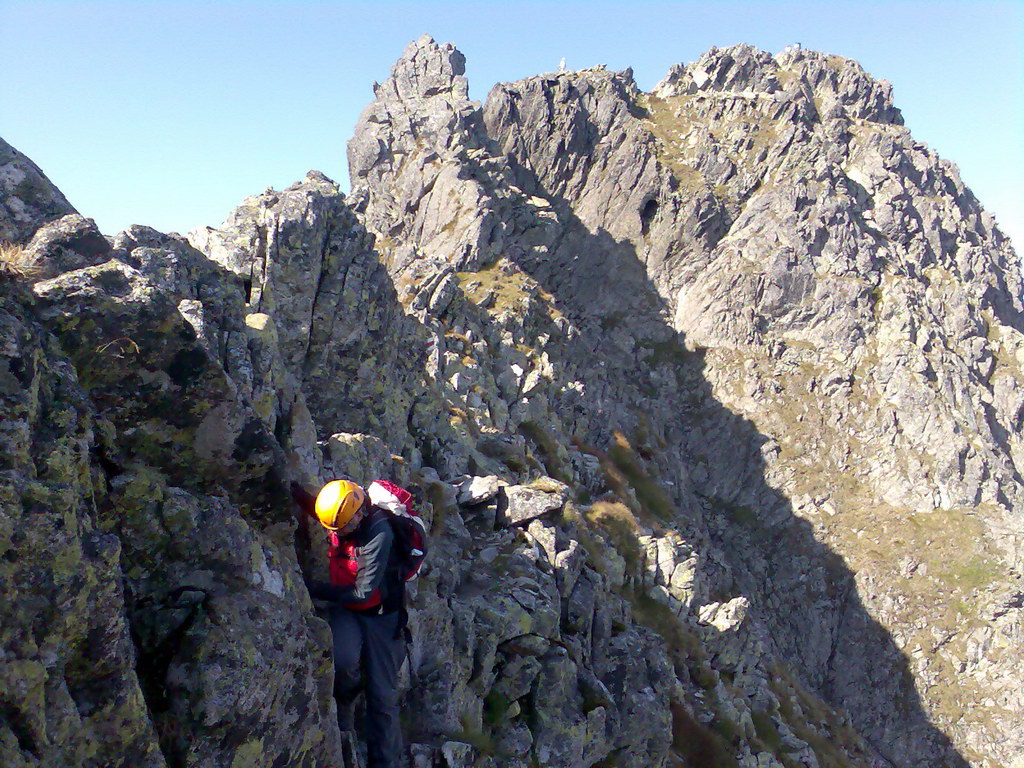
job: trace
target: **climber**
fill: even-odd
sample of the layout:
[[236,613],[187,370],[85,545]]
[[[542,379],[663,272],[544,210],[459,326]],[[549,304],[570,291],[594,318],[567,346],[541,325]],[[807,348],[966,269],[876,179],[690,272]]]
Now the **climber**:
[[[329,532],[330,583],[307,580],[310,596],[330,604],[328,619],[332,630],[335,674],[334,689],[340,730],[344,733],[354,731],[353,705],[360,688],[361,673],[365,675],[366,713],[364,734],[367,747],[369,768],[398,768],[402,748],[398,712],[398,675],[405,656],[407,639],[404,580],[409,578],[407,558],[392,522],[398,509],[403,515],[411,494],[385,481],[374,482],[367,490],[348,480],[334,480],[324,485],[315,499],[298,485],[292,487],[296,501]],[[424,546],[413,551],[422,559]]]

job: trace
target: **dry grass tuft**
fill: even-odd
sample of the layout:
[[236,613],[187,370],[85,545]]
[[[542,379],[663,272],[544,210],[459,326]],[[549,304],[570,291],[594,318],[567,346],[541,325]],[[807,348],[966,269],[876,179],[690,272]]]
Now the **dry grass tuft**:
[[39,276],[40,270],[39,265],[34,263],[23,245],[0,241],[0,267],[6,271],[26,279],[31,280]]
[[675,506],[665,490],[647,473],[643,462],[630,442],[622,432],[614,431],[614,443],[608,448],[608,456],[615,469],[624,477],[632,489],[644,512],[666,522],[671,521],[675,514]]
[[638,575],[642,562],[642,554],[639,542],[640,526],[634,514],[626,505],[619,502],[597,501],[584,514],[585,518],[602,529],[615,549],[625,560],[628,575],[633,576]]

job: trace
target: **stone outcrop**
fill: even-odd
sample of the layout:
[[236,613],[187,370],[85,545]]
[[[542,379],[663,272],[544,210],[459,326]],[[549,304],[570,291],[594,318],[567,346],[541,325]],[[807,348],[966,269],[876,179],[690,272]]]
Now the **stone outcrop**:
[[64,272],[99,264],[109,260],[112,246],[100,232],[94,221],[75,214],[67,214],[38,228],[19,258],[19,269],[36,280],[54,277]]
[[[192,257],[196,274],[213,265],[186,245],[156,233],[133,232],[172,244],[166,251],[145,245],[117,251],[120,258],[37,282],[34,299],[6,273],[3,280],[12,344],[5,353],[9,397],[19,398],[4,410],[13,440],[5,446],[5,531],[12,570],[3,581],[13,592],[5,603],[5,675],[3,746],[4,765],[219,765],[283,759],[294,765],[319,765],[337,750],[337,733],[325,728],[333,719],[326,626],[313,615],[298,569],[289,518],[282,446],[186,319],[167,273]],[[201,291],[202,282],[195,273],[187,283]],[[210,316],[221,296],[209,296]]]
[[[949,316],[993,316],[1000,339],[1019,332],[1020,282],[1008,244],[963,188],[951,167],[910,140],[886,84],[874,81],[852,62],[800,50],[774,57],[742,47],[710,53],[696,65],[677,71],[649,97],[638,92],[629,74],[597,70],[549,75],[495,87],[482,109],[487,137],[471,118],[462,121],[465,144],[481,148],[461,158],[464,176],[518,199],[519,216],[504,227],[502,276],[525,272],[564,315],[572,353],[554,364],[559,374],[575,368],[594,402],[602,399],[603,430],[587,428],[588,414],[574,414],[573,431],[602,445],[616,426],[629,435],[643,432],[630,406],[641,401],[650,420],[664,429],[682,408],[693,414],[689,428],[643,441],[662,477],[673,478],[677,507],[702,507],[712,537],[724,550],[738,588],[752,598],[771,630],[773,651],[788,657],[819,692],[831,691],[890,760],[949,759],[946,739],[927,726],[933,711],[974,711],[964,700],[951,705],[935,682],[937,698],[926,712],[902,681],[905,658],[880,622],[930,626],[935,594],[977,600],[971,574],[996,587],[987,599],[1000,603],[1017,588],[1019,513],[1015,464],[1017,406],[1005,400],[1019,362],[1004,353],[1009,379],[959,376],[995,353],[983,322],[955,361],[939,346],[926,345],[956,382],[930,383],[907,405],[908,385],[891,382],[895,368],[905,371],[906,349],[876,358],[879,340],[888,345],[890,319],[949,338]],[[972,532],[952,545],[955,563],[936,552],[932,578],[896,595],[871,597],[888,560],[856,533],[879,519],[908,536],[921,525],[967,525]],[[930,217],[919,231],[907,218],[898,230],[878,230],[875,215],[892,207],[885,193],[863,185],[858,158],[881,147],[904,195],[911,184],[915,217]],[[653,360],[634,355],[637,341],[671,360],[669,367],[689,392],[629,393],[630,382],[650,377]],[[995,710],[976,717],[1014,739],[1012,685],[1002,689]],[[993,423],[979,412],[953,416],[945,392],[974,392],[962,404],[1002,400]],[[919,673],[947,664],[955,648],[942,643],[933,652],[909,652]],[[370,210],[387,201],[388,185],[361,184],[357,172],[354,191]],[[946,292],[923,271],[932,258],[944,258],[957,275]],[[890,280],[920,292],[921,300],[901,296],[884,314],[882,291]],[[392,231],[386,249],[426,249],[416,232]],[[915,429],[891,417],[905,409],[926,433],[941,444],[914,443]],[[989,453],[971,470],[963,463],[979,430]],[[489,310],[497,307],[497,291],[477,292],[479,279],[467,274],[464,282]],[[575,376],[550,387],[552,411],[564,415],[563,398]],[[964,496],[951,492],[966,477],[989,478],[989,491],[974,483]],[[982,504],[984,523],[961,522],[962,511]],[[997,650],[998,666],[1015,679],[1015,662]],[[577,342],[588,337],[595,366],[587,366]],[[867,643],[886,648],[876,660],[855,650]],[[391,91],[384,89],[372,110],[387,112]],[[407,208],[437,210],[429,193]],[[952,233],[945,246],[929,245],[935,231]],[[558,235],[538,236],[538,213]],[[890,703],[908,697],[910,718]],[[900,404],[873,394],[900,390]],[[858,578],[835,555],[856,561]],[[680,331],[691,356],[673,341]],[[908,637],[900,632],[894,642],[905,650]],[[629,301],[646,296],[646,308]]]
[[[426,335],[414,340],[415,324],[406,320],[395,297],[395,289],[372,247],[372,238],[359,223],[333,181],[313,171],[305,180],[281,192],[272,191],[246,200],[218,229],[206,228],[189,233],[190,241],[233,275],[244,290],[245,311],[272,317],[284,366],[306,392],[308,406],[319,429],[326,434],[345,426],[347,431],[399,435],[405,431],[408,407],[422,388],[419,382],[427,345]],[[390,382],[387,386],[375,372],[387,370]],[[399,438],[394,447],[413,450]]]
[[6,269],[0,277],[0,323],[4,340],[1,385],[3,413],[0,545],[0,681],[3,721],[0,725],[0,760],[5,766],[98,764],[107,760],[118,765],[164,765],[136,672],[136,656],[125,611],[120,562],[123,543],[114,535],[103,531],[96,519],[95,488],[102,485],[102,473],[90,454],[100,429],[74,369],[54,338],[33,317],[31,293]]
[[496,85],[482,106],[469,100],[463,55],[425,36],[409,45],[367,108],[349,145],[352,196],[317,171],[291,187],[247,198],[222,224],[179,237],[136,226],[108,240],[70,209],[37,215],[18,237],[32,269],[0,272],[2,437],[0,551],[0,757],[4,765],[360,766],[334,725],[328,631],[301,580],[325,572],[323,536],[293,514],[287,485],[388,477],[411,489],[431,531],[431,556],[410,594],[411,647],[401,686],[411,766],[713,766],[1021,766],[1022,448],[1024,349],[1020,278],[1012,248],[948,163],[911,139],[887,86],[847,59],[793,49],[775,57],[747,46],[712,50],[644,95],[627,72],[562,72]]
[[76,211],[63,195],[31,160],[0,138],[0,243],[23,244],[29,240],[40,225]]

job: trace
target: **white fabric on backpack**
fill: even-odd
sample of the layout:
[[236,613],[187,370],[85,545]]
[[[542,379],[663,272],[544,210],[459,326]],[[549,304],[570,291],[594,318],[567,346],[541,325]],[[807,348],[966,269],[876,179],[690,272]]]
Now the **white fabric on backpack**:
[[[406,505],[399,501],[396,495],[375,480],[366,488],[371,504],[414,523],[420,530],[421,540],[425,541],[427,536],[426,523],[419,515],[409,512]],[[415,557],[421,557],[425,554],[424,550],[414,548],[408,553]],[[405,581],[410,581],[420,576],[418,567],[411,576],[406,576]]]
[[372,504],[396,514],[408,517],[406,506],[399,501],[396,496],[375,481],[368,486],[367,491]]
[[[426,522],[416,514],[409,514],[406,505],[399,502],[396,496],[374,480],[368,487],[367,492],[372,504],[383,509],[412,521],[421,529],[421,536],[427,537]],[[418,556],[424,553],[419,550],[415,550],[411,553]]]

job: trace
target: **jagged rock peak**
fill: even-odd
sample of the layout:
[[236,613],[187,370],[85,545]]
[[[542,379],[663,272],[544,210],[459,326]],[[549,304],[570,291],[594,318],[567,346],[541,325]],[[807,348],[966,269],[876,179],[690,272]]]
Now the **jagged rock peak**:
[[[510,117],[515,120],[519,109],[514,102],[526,94],[545,94],[544,99],[553,98],[560,101],[579,98],[592,102],[595,110],[599,102],[608,104],[610,109],[618,109],[620,102],[630,109],[640,93],[631,67],[618,71],[609,70],[603,64],[584,69],[534,75],[514,82],[499,82],[492,87],[484,103],[485,122],[491,121],[489,114],[504,108],[511,110]],[[494,137],[488,124],[489,136]],[[511,98],[511,103],[501,103]]]
[[287,192],[305,186],[311,186],[324,193],[338,193],[339,189],[338,184],[332,179],[320,171],[314,169],[307,172],[303,181],[296,182],[286,189]]
[[666,76],[654,89],[655,96],[667,97],[704,91],[764,91],[770,94],[782,89],[777,76],[778,67],[770,54],[747,44],[741,44],[722,49],[713,47],[703,54],[696,63],[673,65]]
[[901,112],[893,106],[891,83],[871,77],[858,62],[838,56],[792,46],[775,57],[746,43],[721,49],[712,47],[697,62],[687,65],[674,65],[665,77],[653,90],[654,95],[663,98],[688,94],[722,92],[750,96],[783,92],[789,95],[804,94],[815,102],[822,118],[843,116],[875,122],[903,125]]
[[362,113],[353,137],[348,144],[348,157],[353,188],[359,188],[364,181],[372,182],[399,168],[406,157],[426,148],[443,154],[478,144],[479,130],[474,127],[475,106],[469,99],[464,56],[450,43],[438,44],[427,34],[410,44],[393,67],[389,78],[374,88],[375,99]]
[[391,78],[383,85],[393,87],[398,96],[403,99],[427,98],[450,93],[455,99],[468,100],[468,81],[465,77],[465,56],[451,43],[438,44],[430,35],[425,34],[408,45],[402,55],[391,69]]

